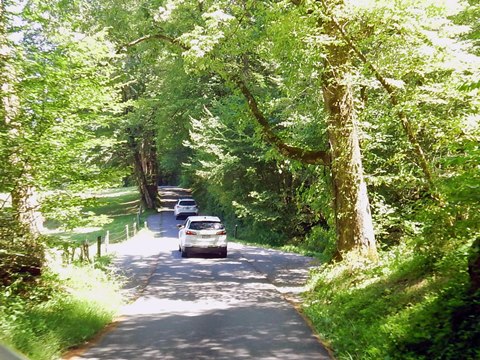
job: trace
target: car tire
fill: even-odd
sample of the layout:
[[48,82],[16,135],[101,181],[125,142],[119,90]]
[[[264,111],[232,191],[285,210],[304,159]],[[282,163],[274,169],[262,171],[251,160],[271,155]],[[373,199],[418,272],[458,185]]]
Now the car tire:
[[221,250],[220,255],[221,258],[227,258],[227,249],[223,250]]
[[182,251],[181,252],[181,257],[184,258],[188,258],[188,254],[186,250]]

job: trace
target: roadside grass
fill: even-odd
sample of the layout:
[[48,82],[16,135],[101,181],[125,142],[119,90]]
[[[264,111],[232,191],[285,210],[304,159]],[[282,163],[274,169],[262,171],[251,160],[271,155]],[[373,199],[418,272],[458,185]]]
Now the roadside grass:
[[326,264],[320,267],[313,273],[302,311],[310,318],[319,334],[335,351],[336,359],[341,360],[361,359],[366,360],[389,359],[415,360],[428,359],[467,359],[471,360],[480,358],[480,314],[475,315],[476,311],[471,299],[468,295],[468,275],[465,269],[458,267],[462,260],[467,263],[462,248],[445,257],[443,265],[432,268],[431,258],[426,254],[416,253],[403,245],[389,251],[381,253],[379,261],[374,263],[351,257],[341,262]]
[[315,234],[311,235],[304,239],[290,239],[286,244],[284,239],[272,239],[272,234],[265,232],[263,235],[262,231],[256,231],[252,229],[239,227],[235,228],[235,225],[227,224],[227,231],[229,241],[251,246],[255,246],[289,252],[315,258],[322,263],[330,260],[335,249],[326,249],[332,245],[328,245],[334,243],[332,239],[335,235],[333,232],[326,231],[320,228],[315,229]]
[[58,359],[65,350],[81,344],[97,333],[114,319],[123,301],[119,289],[121,285],[120,279],[99,269],[90,266],[74,265],[69,265],[58,268],[51,268],[35,280],[26,281],[21,279],[8,287],[3,288],[0,297],[0,342],[7,344],[32,360],[47,360]]
[[[108,324],[112,322],[124,300],[120,291],[123,281],[111,268],[112,256],[95,257],[94,265],[75,261],[70,264],[65,264],[60,261],[58,252],[45,267],[41,276],[33,278],[20,277],[9,286],[0,286],[0,342],[20,352],[32,360],[49,360],[58,359],[66,350],[75,348],[94,336]],[[60,228],[60,224],[53,222],[45,224],[56,236],[67,242],[82,242],[86,239],[92,241],[110,231],[112,243],[126,239],[125,225],[131,225],[136,217],[140,203],[137,188],[122,188],[84,195],[95,199],[82,211],[89,211],[108,220],[101,228],[97,226],[79,228],[66,232],[54,232],[55,228]],[[139,220],[143,221],[148,213],[144,213]]]
[[[82,198],[91,200],[90,206],[83,208],[83,212],[88,213],[92,213],[100,219],[100,225],[85,227],[78,227],[70,231],[58,231],[59,224],[48,220],[45,225],[50,231],[57,230],[55,234],[63,241],[76,243],[80,244],[87,240],[90,244],[96,241],[97,237],[100,236],[104,239],[108,231],[110,243],[119,242],[125,240],[127,236],[126,231],[126,226],[128,226],[130,236],[133,231],[133,225],[137,220],[138,211],[141,204],[137,188],[133,187],[111,189],[100,192],[88,194],[82,194]],[[140,217],[140,223],[136,225],[141,228],[146,215],[143,211]]]

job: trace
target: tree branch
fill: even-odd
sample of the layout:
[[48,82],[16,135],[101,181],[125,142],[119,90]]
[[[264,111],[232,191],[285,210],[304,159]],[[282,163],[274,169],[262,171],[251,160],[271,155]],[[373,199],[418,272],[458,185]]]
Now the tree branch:
[[328,152],[319,150],[317,151],[311,150],[307,150],[300,148],[291,146],[286,144],[273,132],[269,123],[259,108],[255,98],[241,78],[237,76],[233,80],[246,99],[249,107],[254,117],[262,128],[262,132],[266,140],[271,144],[283,155],[289,158],[294,159],[309,164],[315,164],[329,166],[331,162],[330,156]]
[[[338,22],[334,15],[329,10],[324,0],[319,0],[322,4],[325,14],[330,17],[335,27],[349,47],[357,56],[372,72],[388,95],[391,103],[394,107],[398,105],[399,101],[395,90],[372,62],[369,61],[356,45],[352,39]],[[431,189],[435,189],[435,182],[431,170],[424,152],[417,138],[414,130],[409,119],[403,111],[401,110],[396,112],[407,135],[409,141],[413,148],[419,164]]]
[[163,34],[153,34],[149,35],[146,35],[128,43],[124,44],[120,46],[120,50],[135,46],[140,43],[145,41],[154,40],[160,40],[171,43],[172,44],[178,46],[184,50],[189,50],[189,47],[188,47],[181,43],[178,39],[167,36]]
[[[270,125],[258,106],[256,100],[244,82],[240,77],[236,76],[231,78],[233,82],[239,89],[246,99],[250,110],[255,119],[261,127],[265,140],[276,148],[284,156],[307,164],[311,164],[329,166],[331,162],[329,152],[320,150],[315,151],[294,147],[284,143],[273,131]],[[176,39],[162,34],[152,34],[137,39],[120,47],[120,49],[123,49],[134,46],[144,41],[148,41],[153,39],[165,41],[178,46],[185,50],[189,50],[189,48]]]

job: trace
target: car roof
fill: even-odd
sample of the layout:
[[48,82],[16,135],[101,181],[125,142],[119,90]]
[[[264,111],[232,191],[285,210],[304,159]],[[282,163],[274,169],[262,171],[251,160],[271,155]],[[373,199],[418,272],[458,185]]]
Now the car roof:
[[191,216],[187,218],[193,222],[203,221],[220,222],[222,221],[217,217],[215,216]]
[[181,198],[179,199],[177,200],[179,201],[196,201],[192,198]]

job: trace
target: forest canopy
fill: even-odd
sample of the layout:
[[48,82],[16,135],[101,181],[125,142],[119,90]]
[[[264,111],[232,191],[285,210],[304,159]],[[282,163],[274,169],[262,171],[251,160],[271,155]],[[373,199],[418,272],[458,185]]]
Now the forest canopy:
[[0,46],[1,72],[0,167],[1,253],[0,271],[6,279],[25,266],[17,253],[34,254],[27,266],[40,269],[44,263],[43,250],[48,244],[42,228],[44,219],[67,221],[72,228],[84,218],[76,191],[132,184],[138,185],[145,208],[157,207],[157,185],[177,185],[190,188],[203,210],[222,217],[230,228],[237,227],[240,239],[271,246],[298,247],[327,261],[353,262],[353,252],[371,265],[392,257],[416,258],[423,273],[442,277],[446,283],[445,298],[455,291],[469,310],[478,309],[480,193],[479,143],[480,95],[479,1],[300,0],[278,1],[230,0],[122,0],[33,0],[22,2],[1,0]]

